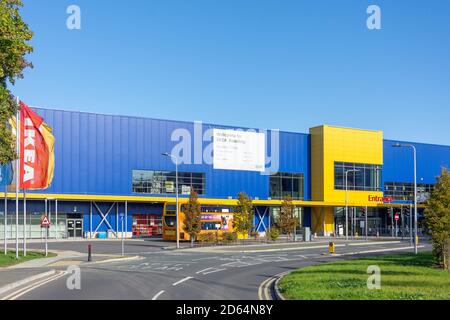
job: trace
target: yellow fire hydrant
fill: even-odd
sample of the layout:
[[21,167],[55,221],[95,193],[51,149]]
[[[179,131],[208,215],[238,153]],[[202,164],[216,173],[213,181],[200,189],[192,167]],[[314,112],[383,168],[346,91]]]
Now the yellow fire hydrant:
[[330,254],[334,254],[335,252],[335,246],[334,242],[329,242],[329,252]]

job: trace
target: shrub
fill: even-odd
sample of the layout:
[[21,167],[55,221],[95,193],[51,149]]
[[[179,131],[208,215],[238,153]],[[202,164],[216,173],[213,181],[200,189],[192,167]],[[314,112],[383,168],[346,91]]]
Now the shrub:
[[270,228],[266,233],[266,237],[273,241],[275,241],[279,238],[280,234],[279,230],[276,228]]
[[257,239],[259,236],[259,232],[256,231],[252,231],[250,234],[250,235],[252,238]]
[[224,241],[227,242],[232,242],[236,240],[237,239],[237,235],[235,233],[231,232],[224,232],[222,236]]

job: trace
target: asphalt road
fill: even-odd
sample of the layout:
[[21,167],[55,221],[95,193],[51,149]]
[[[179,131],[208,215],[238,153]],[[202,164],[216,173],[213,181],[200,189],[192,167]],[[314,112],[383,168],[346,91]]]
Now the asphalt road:
[[[326,248],[313,247],[297,249],[291,247],[286,251],[281,250],[273,251],[255,250],[251,252],[220,252],[213,250],[196,251],[186,250],[177,252],[164,250],[145,252],[141,252],[142,259],[133,261],[81,266],[81,290],[69,290],[66,285],[67,275],[43,286],[37,288],[20,297],[20,299],[37,300],[55,300],[66,299],[87,300],[96,299],[103,300],[116,299],[125,300],[129,299],[136,300],[161,299],[180,300],[190,299],[195,300],[212,300],[216,299],[235,300],[257,300],[259,287],[263,281],[279,273],[296,269],[300,267],[341,259],[349,259],[362,256],[411,251],[411,249],[404,249],[396,252],[391,249],[409,247],[409,242],[391,243],[336,247],[336,256],[328,256]],[[361,254],[353,254],[357,252],[366,252]]]

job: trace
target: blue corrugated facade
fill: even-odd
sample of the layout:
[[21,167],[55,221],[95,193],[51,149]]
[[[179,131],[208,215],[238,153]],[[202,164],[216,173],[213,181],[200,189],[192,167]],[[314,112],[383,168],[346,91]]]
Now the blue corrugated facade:
[[[55,176],[51,187],[44,192],[51,194],[133,195],[132,190],[132,170],[159,170],[174,171],[174,164],[160,153],[171,151],[178,142],[171,141],[171,135],[177,129],[187,129],[194,141],[194,123],[86,113],[34,108],[53,129],[56,141],[55,150]],[[217,198],[235,197],[239,191],[245,191],[251,196],[266,200],[269,196],[269,177],[258,172],[221,170],[214,170],[212,165],[200,164],[180,164],[179,172],[203,172],[206,176],[206,192],[204,197]],[[309,134],[280,132],[280,150],[286,150],[280,153],[279,172],[305,173],[305,181],[309,181]],[[206,124],[202,124],[202,132],[212,128],[226,128],[228,127]],[[307,182],[305,186],[305,199],[310,199],[310,189]],[[211,142],[203,141],[202,150]],[[270,138],[268,147],[270,151]],[[191,161],[194,162],[194,154]]]

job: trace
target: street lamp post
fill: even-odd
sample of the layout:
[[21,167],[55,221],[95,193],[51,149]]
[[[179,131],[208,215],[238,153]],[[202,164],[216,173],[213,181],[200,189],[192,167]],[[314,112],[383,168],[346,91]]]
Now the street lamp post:
[[418,232],[417,227],[418,229],[417,212],[417,151],[415,146],[411,144],[402,144],[398,143],[393,145],[393,147],[399,148],[404,147],[412,148],[413,149],[414,169],[414,253],[417,254],[418,252],[417,242]]
[[361,170],[355,169],[350,169],[345,171],[345,181],[346,199],[346,240],[348,240],[348,173],[351,172],[357,172]]
[[175,156],[166,152],[161,155],[166,156],[171,158],[174,159],[176,171],[176,180],[175,184],[176,194],[176,248],[178,249],[180,248],[179,241],[179,204],[178,177],[178,158]]

